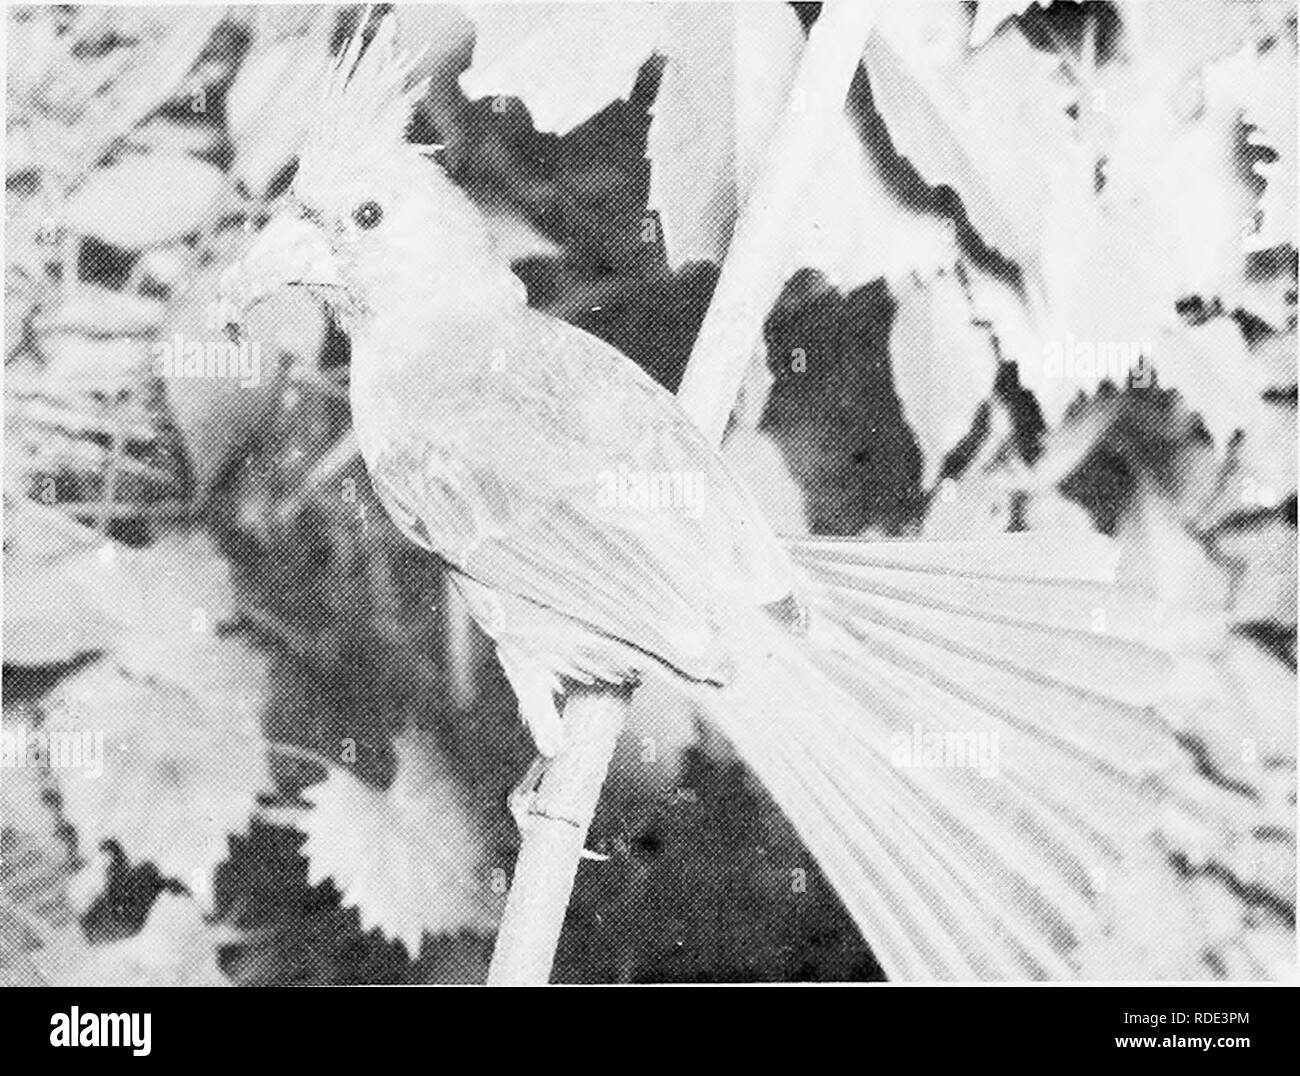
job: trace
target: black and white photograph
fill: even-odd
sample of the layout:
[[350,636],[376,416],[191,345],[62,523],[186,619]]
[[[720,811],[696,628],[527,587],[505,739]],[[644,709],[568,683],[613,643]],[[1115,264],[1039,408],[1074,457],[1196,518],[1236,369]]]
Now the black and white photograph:
[[[5,40],[3,711],[0,721],[0,986],[56,989],[38,1040],[149,1054],[149,992],[120,993],[101,1015],[92,988],[262,986],[873,984],[1296,984],[1297,12],[1291,0],[829,0],[825,2],[591,2],[293,5],[6,5]],[[1249,1048],[1251,995],[1237,990],[1187,1016],[1173,999],[1103,1029],[1107,1047]]]

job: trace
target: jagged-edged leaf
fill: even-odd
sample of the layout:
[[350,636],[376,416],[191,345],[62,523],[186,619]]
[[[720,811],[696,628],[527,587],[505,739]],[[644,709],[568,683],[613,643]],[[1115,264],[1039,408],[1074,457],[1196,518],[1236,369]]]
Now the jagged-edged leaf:
[[453,934],[465,930],[489,932],[495,929],[500,903],[487,884],[482,838],[466,808],[463,793],[445,769],[434,744],[426,734],[408,731],[393,741],[398,763],[391,786],[381,791],[339,769],[301,794],[313,808],[300,814],[294,824],[308,836],[303,849],[309,864],[308,880],[314,885],[332,879],[345,905],[358,908],[362,929],[379,928],[384,935],[401,941],[413,957],[418,956],[423,935]]
[[670,5],[636,5],[617,9],[603,5],[515,7],[474,6],[466,10],[475,23],[476,34],[473,64],[459,79],[468,97],[517,96],[527,105],[537,129],[564,135],[611,102],[627,95],[643,62],[663,43]]
[[1270,48],[1262,54],[1250,49],[1245,72],[1235,68],[1231,73],[1234,77],[1230,86],[1244,106],[1242,119],[1252,127],[1247,140],[1269,152],[1271,159],[1255,162],[1255,169],[1265,180],[1265,188],[1260,200],[1262,219],[1249,240],[1259,249],[1285,244],[1297,248],[1296,204],[1300,197],[1297,187],[1297,98],[1288,88],[1294,77],[1297,59],[1294,31],[1279,33]]
[[764,162],[764,152],[785,104],[805,38],[793,11],[785,5],[762,5],[742,9],[728,5],[673,6],[657,49],[667,57],[648,137],[647,154],[651,162],[650,209],[658,212],[670,265],[677,266],[692,259],[720,262],[728,246],[738,210]]
[[[804,37],[794,13],[785,5],[765,4],[738,11],[724,5],[672,5],[609,17],[598,8],[555,9],[522,17],[489,8],[474,9],[478,33],[474,64],[461,80],[470,96],[492,93],[519,96],[528,105],[538,128],[564,133],[608,103],[627,94],[641,64],[655,51],[666,59],[647,143],[652,172],[648,208],[657,212],[670,265],[696,260],[722,261],[737,215],[766,160],[765,151],[791,92]],[[847,290],[881,276],[892,277],[910,271],[928,272],[953,263],[954,245],[944,222],[901,205],[862,148],[857,133],[839,117],[827,127],[814,180],[785,232],[784,270],[813,267]],[[575,40],[599,41],[571,63],[566,60]]]
[[[1091,305],[1097,310],[1123,290],[1139,288],[1150,297],[1146,317],[1161,316],[1179,299],[1193,294],[1209,298],[1233,291],[1245,260],[1241,234],[1252,205],[1251,193],[1238,171],[1235,148],[1239,106],[1207,69],[1190,85],[1167,85],[1160,53],[1143,53],[1124,64],[1106,67],[1098,73],[1099,108],[1093,130],[1098,161],[1091,194],[1076,190],[1058,210],[1077,209],[1074,234],[1052,233],[1059,242],[1079,243],[1084,229],[1097,229],[1098,259],[1088,276],[1048,281],[1053,307],[1068,299],[1065,290],[1083,291],[1109,270],[1113,286]],[[1134,323],[1145,312],[1131,302],[1119,304],[1120,315],[1093,319],[1114,324]]]
[[[133,675],[116,662],[106,659],[62,681],[54,700],[82,728],[102,737],[103,774],[73,771],[58,774],[66,813],[84,843],[92,847],[109,838],[117,841],[131,860],[154,862],[165,876],[176,878],[198,893],[207,892],[212,869],[227,855],[227,835],[243,828],[269,781],[257,719],[266,684],[261,658],[236,639],[212,639],[203,667],[192,671],[198,685],[187,691],[190,668],[175,667],[166,682]],[[213,705],[218,694],[225,697],[225,705]],[[214,680],[223,676],[222,691]]]
[[1260,395],[1264,388],[1258,366],[1251,362],[1244,338],[1236,321],[1230,318],[1216,318],[1198,326],[1181,326],[1163,333],[1155,342],[1154,366],[1162,387],[1179,389],[1190,409],[1200,414],[1218,446],[1223,447],[1237,430],[1249,428],[1264,405]]
[[658,211],[670,264],[720,259],[730,239],[739,199],[761,165],[763,150],[780,115],[804,38],[796,17],[785,5],[761,5],[740,13],[725,5],[648,5],[612,12],[597,7],[552,9],[523,17],[482,7],[473,11],[478,33],[472,66],[460,79],[469,95],[503,94],[520,97],[529,108],[538,129],[564,134],[611,102],[627,95],[642,64],[655,52],[666,58],[646,151],[651,161],[650,209]]
[[87,848],[114,838],[131,860],[155,862],[164,874],[204,893],[213,868],[226,854],[226,836],[242,828],[269,781],[259,720],[267,689],[266,660],[241,639],[217,635],[217,628],[233,609],[227,565],[207,540],[175,537],[143,552],[121,554],[140,615],[118,638],[109,656],[63,680],[48,701],[84,730],[102,737],[103,774],[59,773],[66,813]]
[[1070,136],[1072,123],[1066,111],[1078,96],[1059,76],[1060,59],[1034,50],[1017,27],[1011,26],[974,52],[966,46],[968,27],[965,13],[958,5],[882,5],[877,33],[872,36],[865,55],[875,106],[885,120],[893,143],[932,187],[948,185],[960,196],[968,216],[985,241],[1027,268],[1035,267],[1050,186],[1056,173],[1081,170],[1080,149]]

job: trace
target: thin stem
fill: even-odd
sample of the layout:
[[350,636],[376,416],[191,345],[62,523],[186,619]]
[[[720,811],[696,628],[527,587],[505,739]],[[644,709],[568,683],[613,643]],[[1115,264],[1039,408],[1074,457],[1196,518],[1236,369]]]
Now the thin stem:
[[803,197],[823,156],[826,142],[843,112],[850,84],[858,68],[874,22],[874,4],[869,0],[835,0],[825,5],[810,35],[787,106],[769,145],[763,169],[740,214],[730,247],[678,394],[681,405],[713,443],[719,444],[766,317],[792,267],[785,260],[789,222],[797,217]]
[[489,985],[534,985],[547,984],[589,826],[611,759],[630,706],[631,690],[626,687],[579,688],[569,694],[564,707],[565,746],[548,767],[527,816],[522,844],[489,971]]

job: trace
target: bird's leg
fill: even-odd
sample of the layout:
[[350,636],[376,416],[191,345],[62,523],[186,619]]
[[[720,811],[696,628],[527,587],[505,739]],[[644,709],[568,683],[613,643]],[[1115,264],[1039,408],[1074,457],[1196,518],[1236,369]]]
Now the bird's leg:
[[[503,669],[515,692],[522,717],[532,734],[539,752],[509,796],[509,808],[521,835],[526,833],[531,816],[549,814],[539,799],[540,788],[552,761],[564,743],[564,730],[555,703],[555,694],[561,685],[546,665],[517,647],[498,643],[498,655]],[[581,858],[603,860],[609,857],[583,848]]]
[[509,797],[510,810],[521,833],[525,830],[528,817],[536,806],[537,792],[550,760],[557,754],[563,742],[563,726],[555,703],[556,679],[550,669],[543,663],[517,646],[498,642],[497,651],[499,660],[516,696],[521,716],[532,736],[539,753]]

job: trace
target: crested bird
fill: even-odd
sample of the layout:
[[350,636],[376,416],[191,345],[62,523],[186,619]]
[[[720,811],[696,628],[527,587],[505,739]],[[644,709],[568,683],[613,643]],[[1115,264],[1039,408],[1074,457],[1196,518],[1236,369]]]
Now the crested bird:
[[[1013,534],[990,540],[942,543],[777,537],[750,494],[666,390],[606,342],[529,307],[523,285],[495,255],[478,207],[405,132],[421,90],[386,18],[366,48],[358,31],[337,62],[285,203],[226,277],[227,294],[242,308],[280,287],[304,287],[320,298],[352,340],[350,397],[356,438],[375,492],[404,536],[443,559],[495,649],[540,753],[552,756],[565,736],[557,700],[566,682],[623,685],[662,676],[699,705],[786,813],[890,978],[924,980],[1107,978],[1092,953],[1126,949],[1135,976],[1154,976],[1184,940],[1130,925],[1122,900],[1157,900],[1142,880],[1189,844],[1212,850],[1229,844],[1248,796],[1203,778],[1169,695],[1172,664],[1158,612],[1124,600],[1109,586],[1117,553],[1104,536]],[[641,476],[640,493],[614,490],[609,476]],[[672,494],[674,480],[698,494],[689,506]]]

